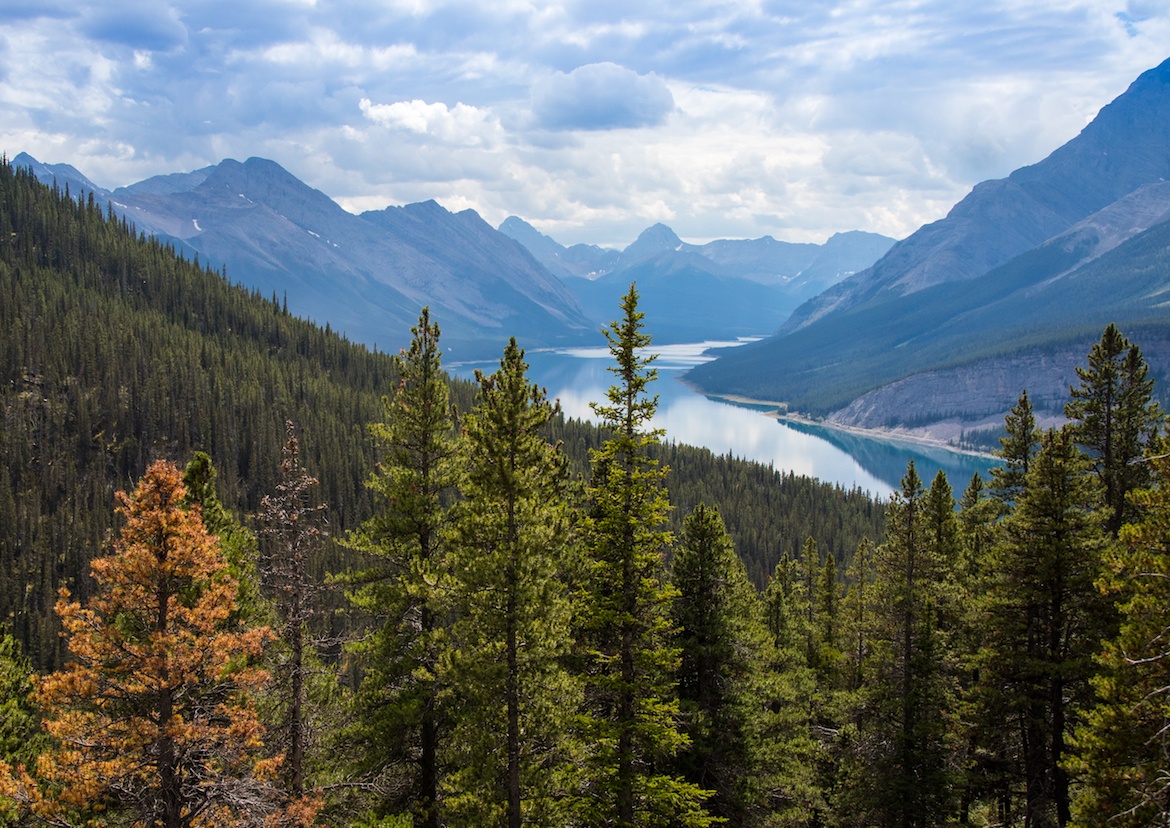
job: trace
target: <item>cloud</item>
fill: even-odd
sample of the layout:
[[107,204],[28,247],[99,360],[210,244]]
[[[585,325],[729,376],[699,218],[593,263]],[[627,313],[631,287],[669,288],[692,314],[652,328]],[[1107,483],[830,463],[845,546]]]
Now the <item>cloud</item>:
[[449,109],[444,103],[429,103],[417,99],[386,104],[374,104],[366,97],[359,102],[359,109],[367,119],[377,124],[435,138],[444,143],[467,146],[484,146],[493,144],[498,140],[500,133],[499,123],[490,112],[460,103]]
[[655,126],[661,124],[674,109],[674,99],[665,82],[655,74],[642,75],[612,63],[604,62],[581,66],[566,74],[558,72],[534,84],[532,91],[532,110],[540,127],[551,130],[595,130]]
[[471,206],[494,225],[511,213],[531,221],[564,243],[627,244],[654,220],[666,220],[687,241],[768,235],[793,241],[821,241],[838,230],[863,229],[901,236],[941,216],[976,183],[1038,160],[1069,139],[1140,73],[1167,58],[1170,8],[1157,0],[989,0],[975,5],[943,0],[842,0],[824,5],[800,0],[674,0],[559,2],[448,0],[128,0],[2,0],[9,25],[0,26],[0,151],[71,163],[102,186],[120,186],[159,173],[196,169],[229,157],[267,156],[347,206],[370,208],[434,198],[449,207]]

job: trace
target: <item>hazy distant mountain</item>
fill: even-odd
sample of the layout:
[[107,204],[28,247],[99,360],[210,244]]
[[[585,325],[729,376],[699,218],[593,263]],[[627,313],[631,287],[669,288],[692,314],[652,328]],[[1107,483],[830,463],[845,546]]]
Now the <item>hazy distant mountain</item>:
[[342,331],[351,338],[393,351],[405,343],[423,305],[442,328],[444,345],[458,356],[501,352],[509,335],[516,335],[525,348],[596,341],[596,324],[583,313],[574,295],[523,248],[487,225],[471,210],[454,215],[433,202],[351,215],[324,194],[305,185],[274,162],[256,158],[241,163],[231,160],[190,173],[160,176],[111,192],[99,189],[68,165],[42,165],[23,153],[12,163],[31,168],[39,178],[88,187],[102,204],[110,203],[144,232],[171,239],[180,250],[226,270],[229,279],[286,299],[291,311]]
[[602,248],[594,245],[579,244],[566,248],[518,217],[510,216],[498,228],[501,232],[519,242],[540,262],[551,272],[562,278],[570,276],[594,278],[611,270],[620,255],[619,251]]
[[959,427],[995,421],[1027,386],[1034,400],[1058,412],[1088,348],[1108,322],[1117,322],[1146,352],[1156,373],[1168,374],[1170,317],[1164,298],[1170,294],[1170,92],[1170,61],[1144,74],[1075,138],[1043,161],[999,181],[981,183],[942,221],[926,226],[893,248],[871,268],[843,281],[799,308],[778,335],[691,371],[690,378],[704,389],[789,403],[794,409],[851,425],[886,426],[951,421]]
[[836,234],[823,245],[782,242],[769,237],[750,240],[718,240],[702,245],[685,243],[665,224],[656,224],[645,231],[621,252],[580,245],[567,249],[517,217],[509,217],[499,229],[526,246],[535,257],[551,271],[560,275],[579,299],[587,315],[601,321],[612,319],[620,297],[636,281],[649,330],[659,343],[765,334],[776,330],[799,303],[851,273],[869,266],[895,242],[890,238],[871,233],[855,232]]

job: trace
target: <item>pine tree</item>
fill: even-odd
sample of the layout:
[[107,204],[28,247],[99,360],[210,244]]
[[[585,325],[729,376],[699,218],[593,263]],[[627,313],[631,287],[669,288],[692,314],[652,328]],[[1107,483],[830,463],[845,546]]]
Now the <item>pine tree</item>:
[[494,375],[476,374],[481,389],[475,408],[463,418],[461,501],[454,511],[450,559],[452,579],[450,603],[457,618],[444,654],[445,680],[458,704],[452,737],[455,767],[447,784],[446,809],[454,822],[473,826],[488,824],[513,826],[563,824],[557,810],[567,795],[570,724],[579,704],[579,688],[563,666],[570,639],[570,606],[565,579],[570,540],[565,457],[541,435],[556,411],[539,387],[528,382],[523,352],[512,338]]
[[27,772],[33,768],[37,755],[45,746],[43,737],[40,733],[39,718],[29,699],[32,689],[32,672],[28,659],[22,654],[18,642],[4,627],[0,626],[0,826],[15,826],[26,813],[35,784]]
[[249,664],[272,633],[265,627],[239,632],[229,628],[237,587],[213,538],[204,527],[197,508],[183,508],[185,493],[177,467],[161,461],[152,464],[131,497],[119,492],[120,510],[127,520],[111,556],[95,559],[91,570],[100,592],[84,609],[63,590],[57,606],[74,660],[62,671],[41,679],[34,698],[45,712],[45,728],[58,747],[42,755],[37,769],[46,793],[38,809],[49,820],[66,809],[114,809],[136,824],[176,828],[204,824],[237,825],[260,817],[275,804],[259,776],[267,763],[260,760],[261,728],[250,699],[265,677]]
[[766,626],[772,637],[764,696],[764,709],[760,712],[762,741],[762,765],[769,770],[761,774],[760,783],[768,792],[767,802],[771,815],[763,824],[782,826],[815,825],[826,809],[825,793],[821,785],[820,764],[824,755],[822,741],[814,735],[816,728],[814,698],[817,692],[816,676],[807,659],[807,605],[798,562],[792,559],[786,552],[776,566],[762,598]]
[[1163,437],[1150,448],[1157,484],[1131,493],[1143,518],[1122,528],[1120,544],[1108,546],[1098,587],[1117,603],[1121,620],[1118,634],[1106,643],[1097,658],[1099,670],[1092,680],[1097,701],[1075,732],[1075,752],[1070,765],[1081,778],[1074,801],[1074,823],[1078,826],[1118,826],[1122,828],[1170,825],[1170,780],[1166,772],[1170,746],[1170,621],[1170,487],[1170,441]]
[[848,690],[855,691],[861,689],[869,648],[868,636],[871,623],[873,570],[875,552],[874,543],[867,538],[863,538],[856,547],[846,577],[848,589],[843,600],[843,616],[845,631],[844,653],[846,661],[846,686]]
[[258,549],[256,535],[241,523],[222,503],[217,490],[218,473],[209,455],[202,451],[196,451],[184,469],[183,484],[186,491],[184,505],[197,505],[205,527],[209,533],[215,536],[222,551],[230,574],[237,583],[236,607],[231,620],[233,624],[243,627],[256,623],[265,624],[257,570]]
[[679,753],[678,766],[686,780],[715,792],[708,804],[709,812],[736,825],[760,825],[768,804],[768,792],[774,787],[773,768],[763,761],[762,735],[772,682],[767,674],[773,659],[771,637],[764,623],[762,607],[741,560],[736,555],[718,510],[701,504],[686,518],[681,539],[672,562],[671,581],[677,591],[672,613],[681,651],[678,679],[682,713],[690,743]]
[[1111,323],[1090,351],[1087,368],[1077,367],[1080,384],[1070,389],[1072,399],[1065,407],[1065,415],[1073,421],[1076,440],[1091,455],[1107,508],[1106,528],[1115,538],[1130,513],[1125,496],[1131,490],[1148,484],[1149,466],[1139,462],[1145,447],[1155,434],[1163,418],[1160,408],[1152,400],[1153,382],[1139,348],[1127,340]]
[[657,376],[645,351],[651,340],[642,330],[643,313],[637,310],[638,294],[632,284],[622,303],[623,316],[605,331],[616,365],[609,367],[617,379],[607,392],[608,403],[594,404],[594,411],[612,435],[592,455],[592,478],[588,488],[589,504],[583,527],[589,572],[580,635],[587,654],[583,735],[587,747],[582,823],[595,826],[704,825],[712,821],[701,806],[706,793],[693,784],[666,774],[662,769],[687,741],[678,728],[678,706],[673,679],[679,656],[669,615],[674,592],[663,582],[664,554],[672,535],[664,528],[670,503],[662,481],[666,472],[649,453],[661,434],[650,426],[658,398],[647,394],[647,386]]
[[945,569],[932,542],[924,492],[912,461],[887,510],[887,536],[876,552],[869,641],[871,652],[866,660],[858,721],[860,750],[854,757],[853,779],[865,784],[854,806],[872,822],[880,825],[925,828],[941,823],[954,809],[953,725],[954,705],[953,670],[947,645]]
[[995,454],[1003,460],[1003,464],[993,468],[991,492],[1005,510],[1022,494],[1026,476],[1039,444],[1039,435],[1032,406],[1026,390],[1023,390],[1016,404],[1005,417],[1006,436],[1000,439],[1001,447]]
[[453,418],[446,379],[440,367],[439,328],[430,322],[428,310],[424,308],[408,349],[394,359],[400,379],[394,395],[383,399],[385,421],[369,426],[375,442],[382,450],[382,459],[366,485],[381,499],[379,511],[346,539],[349,547],[373,557],[379,564],[349,578],[357,585],[350,595],[354,605],[380,621],[380,626],[354,648],[366,670],[359,693],[362,716],[357,737],[364,743],[366,772],[379,774],[389,787],[388,808],[411,810],[419,824],[439,828],[440,748],[445,722],[440,703],[438,660],[446,620],[442,612],[446,566],[444,540],[447,530],[449,502],[456,480]]
[[1021,766],[1015,771],[1025,794],[1025,819],[1028,826],[1066,825],[1070,818],[1070,781],[1066,766],[1068,736],[1077,720],[1077,710],[1087,704],[1093,655],[1108,628],[1107,608],[1094,587],[1106,538],[1102,530],[1098,488],[1084,455],[1077,449],[1070,429],[1046,432],[1014,512],[1003,521],[1001,542],[997,547],[984,626],[987,648],[982,660],[982,681],[987,685],[991,708],[1009,716],[1018,741]]

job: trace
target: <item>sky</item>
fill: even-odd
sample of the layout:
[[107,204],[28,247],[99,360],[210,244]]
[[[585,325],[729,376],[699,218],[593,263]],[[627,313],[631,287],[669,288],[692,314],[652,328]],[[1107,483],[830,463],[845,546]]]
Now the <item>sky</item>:
[[1140,74],[1170,57],[1170,5],[1161,0],[749,0],[734,3],[697,0],[345,0],[0,0],[0,152],[71,165],[110,190],[154,175],[199,169],[228,158],[268,157],[354,213],[433,198],[449,210],[473,209],[494,226],[515,214],[560,242],[624,247],[652,223],[664,222],[688,242],[765,236],[793,242],[821,242],[837,231],[864,230],[901,238],[943,215],[977,183],[1039,160],[1070,139]]

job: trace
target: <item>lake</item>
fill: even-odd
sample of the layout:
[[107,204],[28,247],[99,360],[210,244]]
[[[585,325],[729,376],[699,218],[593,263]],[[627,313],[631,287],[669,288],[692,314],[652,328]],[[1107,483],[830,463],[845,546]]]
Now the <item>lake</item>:
[[[768,407],[740,405],[702,395],[679,380],[689,367],[713,358],[705,353],[711,348],[732,347],[743,342],[704,342],[651,347],[660,356],[654,363],[660,377],[648,389],[660,397],[654,427],[665,429],[667,440],[708,448],[713,452],[757,461],[783,471],[810,476],[848,488],[858,487],[884,499],[897,488],[911,458],[924,484],[928,485],[940,468],[946,472],[957,499],[976,471],[985,474],[994,461],[986,457],[817,426],[784,422],[767,415]],[[566,416],[582,419],[594,419],[589,403],[602,400],[614,377],[606,368],[614,363],[606,346],[533,351],[526,353],[530,379],[545,387],[550,398],[559,399]],[[498,368],[498,361],[455,363],[445,366],[457,375],[470,378],[477,368],[489,374]]]

